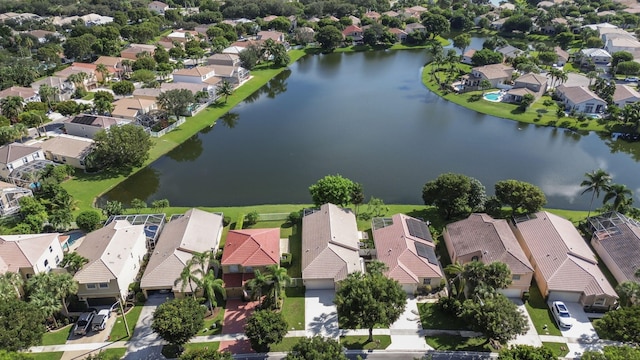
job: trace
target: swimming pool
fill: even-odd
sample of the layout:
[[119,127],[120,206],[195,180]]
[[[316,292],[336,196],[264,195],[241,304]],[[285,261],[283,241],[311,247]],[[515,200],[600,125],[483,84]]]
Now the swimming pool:
[[63,234],[63,236],[67,236],[67,238],[63,244],[62,246],[63,250],[67,249],[73,245],[77,240],[81,238],[86,235],[83,232],[79,231],[74,231],[67,233]]
[[485,100],[491,101],[494,102],[499,102],[502,100],[502,96],[501,92],[489,92],[491,93],[487,93],[483,96]]

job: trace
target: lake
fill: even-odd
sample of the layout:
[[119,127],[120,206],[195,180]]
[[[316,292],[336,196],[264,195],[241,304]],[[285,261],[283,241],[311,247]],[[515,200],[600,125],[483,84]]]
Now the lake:
[[446,172],[462,173],[479,179],[491,195],[496,180],[518,179],[540,186],[547,195],[549,208],[588,209],[589,195],[580,196],[580,185],[585,173],[597,168],[607,169],[613,176],[615,182],[627,185],[636,195],[640,193],[640,144],[614,140],[609,137],[524,124],[477,113],[442,99],[424,87],[419,77],[427,56],[425,50],[406,50],[308,56],[297,62],[217,122],[122,183],[105,195],[101,201],[118,200],[127,203],[135,197],[150,202],[156,199],[168,198],[172,206],[225,206],[282,203],[310,203],[308,187],[324,175],[337,173],[363,184],[366,197],[375,196],[389,203],[420,204],[423,184]]

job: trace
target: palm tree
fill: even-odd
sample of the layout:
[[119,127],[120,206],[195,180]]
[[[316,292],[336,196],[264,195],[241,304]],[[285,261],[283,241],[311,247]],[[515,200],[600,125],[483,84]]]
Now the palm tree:
[[276,308],[279,308],[279,296],[284,290],[285,285],[292,279],[288,274],[286,269],[281,267],[277,264],[273,264],[266,267],[268,274],[270,280],[272,284],[272,287]]
[[257,268],[254,273],[254,278],[248,281],[245,286],[250,293],[253,300],[257,299],[260,306],[262,303],[262,295],[263,291],[269,283],[269,279],[266,275],[261,273]]
[[39,88],[38,93],[40,97],[41,101],[46,103],[48,109],[51,109],[51,103],[56,100],[55,99],[56,95],[59,95],[60,91],[57,87],[52,87],[48,85],[44,84],[42,84]]
[[202,278],[195,280],[199,288],[203,289],[205,298],[209,301],[209,309],[212,315],[214,309],[217,305],[216,296],[218,295],[226,299],[226,293],[223,280],[216,277],[213,270],[209,270]]
[[54,277],[55,290],[54,294],[61,300],[66,316],[68,313],[68,309],[67,305],[66,300],[69,295],[76,294],[78,290],[79,286],[77,281],[73,277],[73,276],[67,273],[61,273]]
[[194,253],[192,259],[190,260],[194,266],[199,266],[199,269],[195,270],[203,276],[207,273],[210,268],[214,268],[216,275],[219,266],[219,262],[216,258],[216,253],[212,251],[206,251],[202,253]]
[[599,197],[602,190],[607,191],[612,178],[609,173],[601,169],[592,171],[591,173],[585,173],[586,179],[580,183],[580,187],[587,187],[582,191],[581,195],[590,192],[592,193],[589,210],[587,218],[590,217],[590,212],[592,208],[593,201],[595,197]]
[[607,192],[603,199],[603,205],[613,199],[612,211],[619,211],[624,207],[630,205],[633,200],[632,196],[633,194],[631,190],[625,185],[621,184],[613,184],[608,186],[606,190]]
[[75,252],[69,252],[64,255],[62,260],[59,265],[65,268],[72,274],[74,274],[86,264],[89,260]]
[[24,284],[23,278],[20,274],[13,272],[6,272],[0,276],[0,301],[6,301],[13,298],[20,298],[20,290]]
[[121,61],[121,64],[124,69],[124,74],[127,75],[131,72],[133,63],[132,60],[126,59],[125,59]]
[[228,97],[232,95],[234,90],[233,85],[229,82],[225,80],[223,80],[221,84],[216,90],[216,95],[219,96],[224,96],[225,101],[224,99],[225,104],[227,103]]
[[0,111],[2,115],[10,119],[12,123],[16,123],[18,119],[18,115],[24,110],[24,101],[22,97],[16,96],[8,96],[0,100]]
[[99,64],[96,66],[96,70],[99,74],[100,73],[102,80],[101,79],[102,84],[103,84],[107,83],[109,79],[109,74],[110,76],[108,69],[105,64]]
[[54,324],[55,328],[58,328],[58,324],[56,319],[54,315],[61,310],[61,306],[59,302],[56,297],[51,294],[48,294],[44,292],[38,292],[30,297],[30,302],[39,308],[45,315],[48,319],[52,319]]
[[561,85],[562,84],[565,83],[568,79],[568,74],[565,72],[561,70],[559,70],[559,72],[557,75],[557,80],[559,80]]
[[[456,294],[459,300],[464,293],[464,289],[466,282],[464,276],[463,277],[464,271],[464,266],[460,262],[456,262],[449,265],[444,269],[448,275],[454,277],[449,281],[452,288],[455,281],[458,283],[458,287],[456,289]],[[448,295],[451,296],[451,293]]]
[[88,78],[88,77],[87,73],[83,72],[80,72],[76,73],[70,74],[66,81],[73,83],[76,88],[81,87],[86,91],[86,86],[85,82]]
[[599,78],[598,77],[598,73],[595,71],[589,71],[586,75],[589,79],[589,83],[588,87],[591,87],[593,79]]
[[195,299],[195,292],[193,287],[193,283],[197,281],[197,276],[192,270],[193,263],[190,259],[186,265],[181,272],[179,277],[174,280],[174,286],[177,286],[180,282],[181,286],[181,292],[185,292],[187,285],[189,286],[192,295]]
[[25,124],[19,123],[13,125],[13,140],[16,141],[21,141],[24,137],[29,135],[28,127]]

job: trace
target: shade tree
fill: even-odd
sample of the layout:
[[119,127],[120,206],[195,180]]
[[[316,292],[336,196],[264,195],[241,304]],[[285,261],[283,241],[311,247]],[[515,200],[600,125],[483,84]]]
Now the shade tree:
[[510,206],[512,210],[512,216],[519,212],[532,213],[539,211],[546,203],[546,199],[545,195],[539,187],[526,182],[511,179],[497,182],[495,185],[495,196],[503,205]]
[[203,328],[205,309],[194,299],[190,297],[172,300],[164,303],[158,306],[154,313],[151,328],[155,332],[164,340],[180,349]]
[[148,133],[140,126],[129,124],[110,128],[109,131],[102,130],[97,133],[94,138],[95,143],[91,153],[90,152],[87,165],[91,168],[96,169],[106,169],[125,170],[134,167],[141,166],[148,157],[152,142]]
[[494,340],[504,344],[518,335],[526,333],[528,329],[528,323],[525,316],[512,301],[503,295],[498,293],[491,297],[465,300],[462,307],[462,316],[470,325],[473,330],[483,333],[487,338],[487,343]]
[[352,196],[359,190],[361,190],[355,182],[338,174],[334,175],[328,175],[318,181],[309,187],[309,191],[316,207],[326,203],[330,203],[341,206],[346,206],[352,202]]
[[247,322],[244,329],[252,348],[257,352],[268,352],[271,346],[281,342],[287,332],[288,325],[281,312],[275,312],[268,310],[259,310],[254,312]]
[[481,208],[485,200],[484,187],[480,182],[466,175],[451,173],[440,174],[435,180],[427,182],[424,186],[422,192],[422,197],[425,205],[435,205],[439,213],[446,219],[450,219],[455,216],[464,215]]
[[31,346],[39,345],[46,330],[44,324],[44,316],[41,310],[34,304],[15,298],[4,301],[0,301],[0,349],[8,351],[17,351],[25,349]]
[[315,336],[311,338],[303,337],[293,346],[285,358],[285,360],[347,360],[347,358],[342,345],[337,340]]

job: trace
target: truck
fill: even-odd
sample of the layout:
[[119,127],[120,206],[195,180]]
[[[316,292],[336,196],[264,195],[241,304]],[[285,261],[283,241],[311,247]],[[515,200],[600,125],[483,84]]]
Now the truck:
[[82,336],[87,334],[90,330],[93,319],[96,312],[87,312],[81,314],[76,323],[73,330],[74,335]]
[[98,312],[93,318],[92,322],[91,323],[91,327],[92,331],[100,331],[105,329],[107,321],[110,316],[110,310],[108,309],[103,309]]

